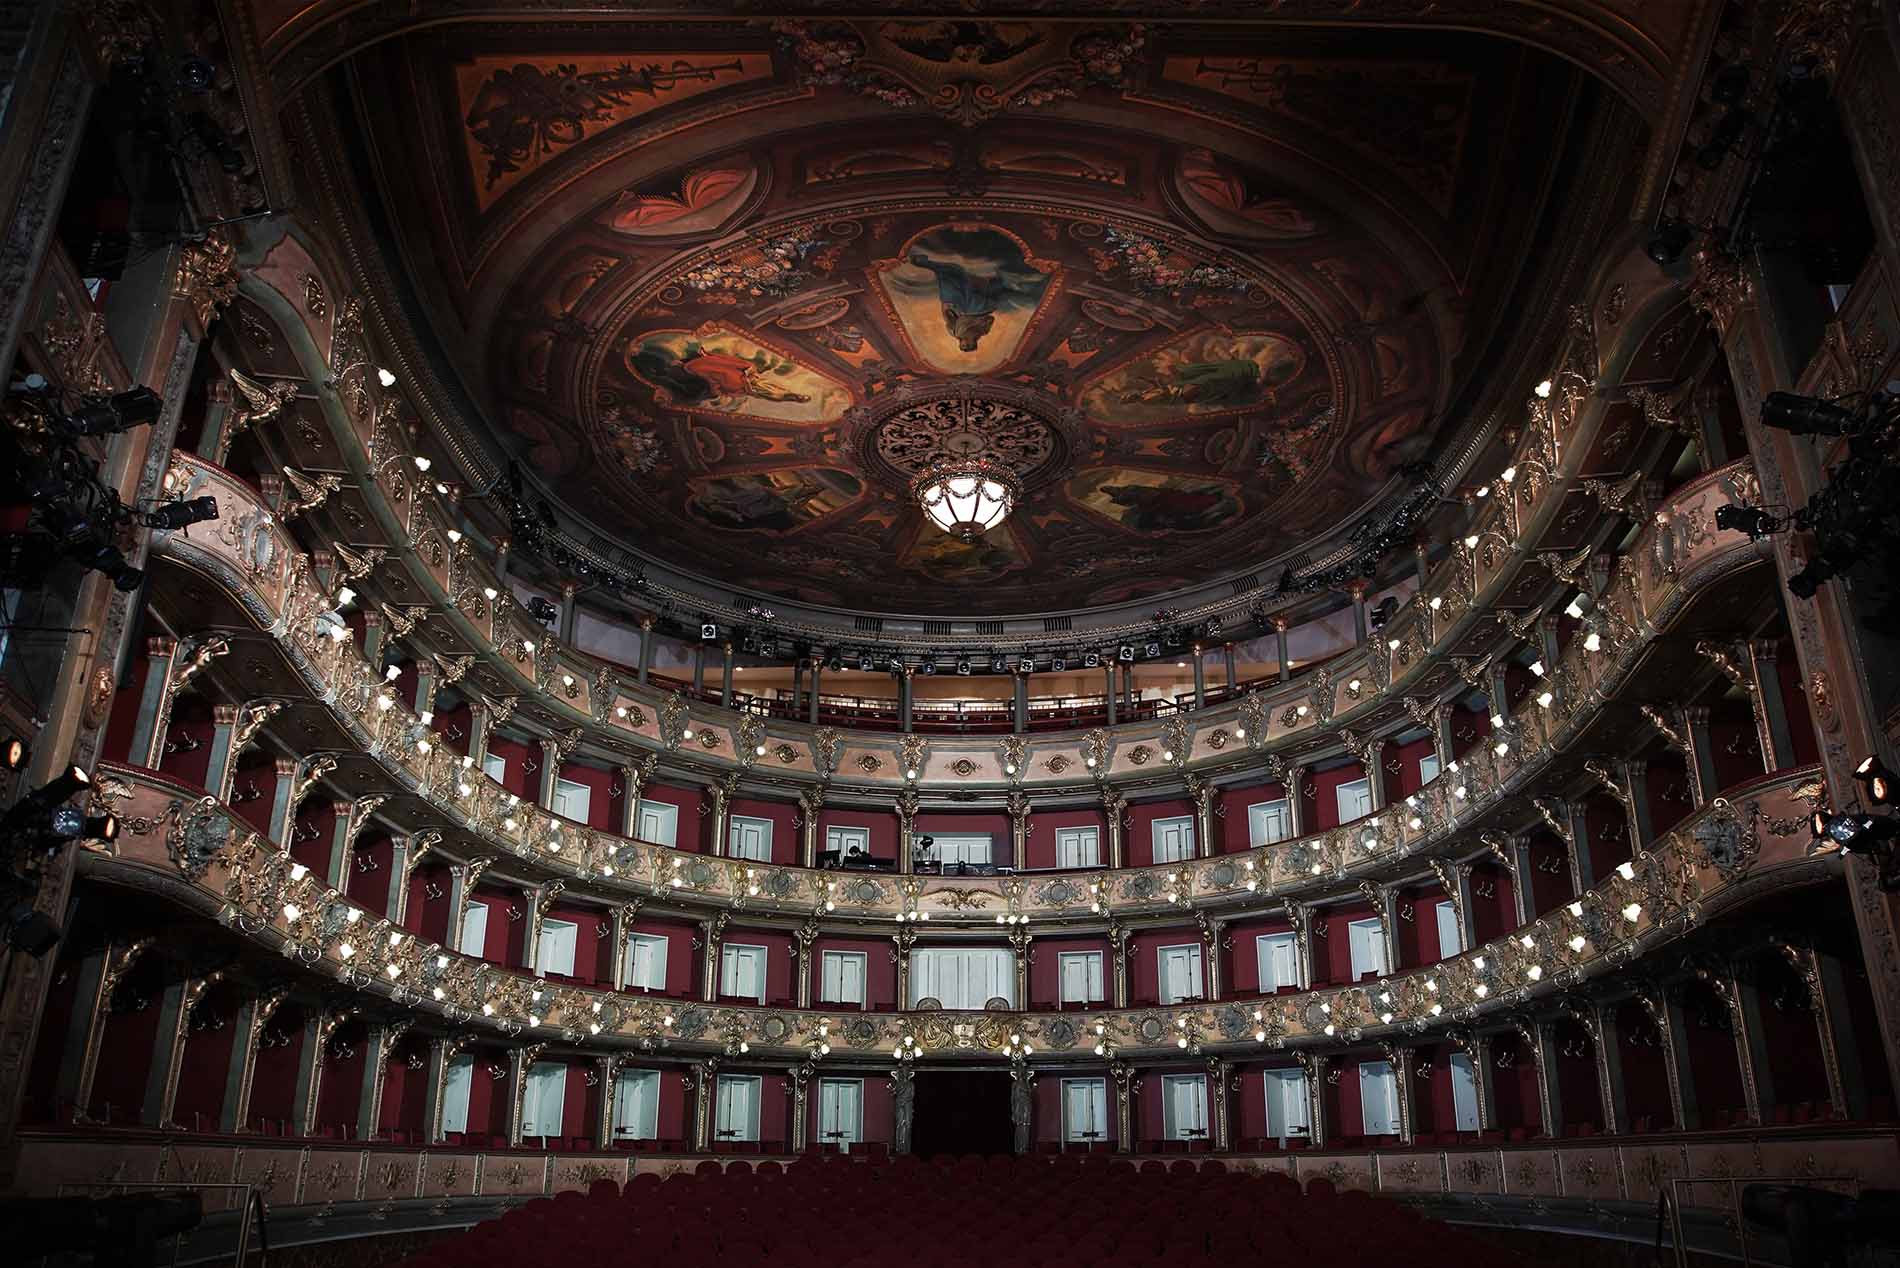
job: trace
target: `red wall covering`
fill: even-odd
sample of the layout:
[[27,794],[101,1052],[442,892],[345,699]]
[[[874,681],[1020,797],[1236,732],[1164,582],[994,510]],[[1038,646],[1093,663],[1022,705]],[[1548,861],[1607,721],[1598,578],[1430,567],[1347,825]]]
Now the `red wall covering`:
[[[643,918],[631,923],[631,931],[643,934],[668,938],[665,995],[687,999],[696,993],[698,952],[691,945],[696,932],[695,927],[682,922]],[[632,994],[647,994],[652,993],[634,990]]]
[[1029,1007],[1055,1010],[1059,1005],[1061,989],[1060,978],[1060,954],[1067,952],[1097,951],[1103,954],[1102,984],[1104,1003],[1094,1007],[1106,1007],[1113,999],[1114,964],[1106,937],[1058,938],[1037,939],[1029,974]]
[[1630,1125],[1633,1130],[1666,1130],[1673,1125],[1664,1058],[1656,1030],[1642,1006],[1626,1000],[1616,1009],[1617,1033]]
[[119,988],[115,1000],[123,1006],[139,1000],[146,1001],[137,1011],[113,1012],[105,1023],[101,1044],[101,1058],[93,1083],[91,1112],[102,1118],[109,1104],[111,1123],[137,1122],[143,1108],[159,1024],[162,996],[166,985],[162,967],[154,956],[141,959]]
[[1382,755],[1382,762],[1388,766],[1396,761],[1400,767],[1398,774],[1387,772],[1387,785],[1391,800],[1398,801],[1417,792],[1423,787],[1421,759],[1435,754],[1435,745],[1431,736],[1427,735],[1401,745],[1388,745]]
[[611,790],[616,780],[610,771],[576,762],[567,762],[561,766],[559,778],[584,785],[590,790],[587,826],[603,831],[614,831],[618,826],[613,817]]
[[735,798],[730,805],[730,815],[768,820],[772,823],[771,838],[771,863],[783,866],[799,865],[800,835],[797,825],[798,807],[787,803]]
[[207,993],[194,1014],[194,1024],[205,1028],[189,1031],[182,1056],[172,1120],[190,1129],[217,1131],[234,1047],[234,1037],[241,1021],[238,993],[222,983]]
[[576,924],[577,928],[573,978],[584,983],[606,985],[612,981],[612,918],[600,909],[578,905],[556,903],[550,907],[546,917]]
[[[1190,926],[1164,931],[1145,931],[1130,937],[1128,944],[1131,1003],[1138,1006],[1158,1004],[1159,991],[1159,951],[1160,947],[1192,944],[1201,945],[1199,928]],[[1203,945],[1203,971],[1207,968],[1206,953]],[[1201,990],[1205,994],[1206,984],[1203,980]]]
[[1217,815],[1216,824],[1221,852],[1241,852],[1251,849],[1248,807],[1281,799],[1285,796],[1284,786],[1278,783],[1220,789],[1217,804],[1223,813]]
[[1263,918],[1234,923],[1230,928],[1232,948],[1224,953],[1227,973],[1226,983],[1228,994],[1242,996],[1260,994],[1258,940],[1262,935],[1290,931],[1291,925],[1285,918]]
[[1132,867],[1148,866],[1154,863],[1154,836],[1153,825],[1156,820],[1180,817],[1192,817],[1194,813],[1192,803],[1185,799],[1162,800],[1132,804],[1128,810],[1125,843],[1125,863]]
[[821,937],[814,940],[812,952],[812,999],[814,1008],[837,1007],[821,1001],[822,981],[821,977],[822,959],[824,951],[858,952],[866,957],[866,1011],[896,1008],[896,969],[891,957],[892,947],[888,940]]
[[[328,876],[336,819],[333,801],[315,792],[301,805],[295,819],[289,851],[292,858],[308,867],[319,876]],[[260,831],[268,830],[275,779],[273,772],[270,785],[260,784],[266,795],[239,808],[255,823],[261,817]]]
[[874,858],[896,861],[898,849],[898,828],[895,814],[870,811],[826,809],[820,812],[819,850],[825,849],[825,833],[833,826],[841,827],[866,828],[869,833],[869,853]]
[[392,849],[389,834],[371,829],[358,837],[355,846],[355,860],[346,879],[346,895],[353,901],[378,914],[387,915]]
[[[1442,886],[1432,884],[1403,891],[1398,898],[1400,968],[1419,967],[1439,962],[1442,958],[1439,937],[1437,907],[1440,902],[1448,901]],[[1410,919],[1406,914],[1409,907]]]
[[1014,866],[1014,850],[1010,818],[1005,814],[996,813],[980,814],[924,813],[916,817],[915,836],[938,833],[984,835],[990,837],[992,860],[997,866]]
[[710,830],[710,815],[702,816],[700,812],[701,800],[700,790],[661,783],[649,783],[642,788],[641,796],[642,800],[672,804],[678,808],[675,847],[690,852],[706,852],[705,842]]
[[144,632],[141,628],[140,636],[134,638],[125,674],[114,696],[102,745],[102,756],[109,760],[140,766],[144,765],[144,755],[140,754],[135,761],[130,750],[144,686],[151,662],[145,653]]
[[1024,867],[1049,869],[1057,866],[1056,836],[1058,829],[1082,826],[1094,826],[1097,830],[1099,857],[1105,867],[1109,861],[1109,848],[1106,816],[1103,811],[1084,808],[1039,812],[1030,816]]
[[350,1138],[355,1137],[368,1047],[368,1030],[361,1021],[353,1021],[338,1027],[324,1061],[314,1134]]
[[[272,1040],[270,1044],[260,1043],[255,1064],[249,1117],[252,1128],[267,1124],[292,1124],[296,1114],[296,1086],[307,1020],[304,1010],[296,1004],[288,1001],[277,1010],[264,1032],[264,1037]],[[274,1039],[279,1036],[286,1038],[288,1043],[276,1044]]]

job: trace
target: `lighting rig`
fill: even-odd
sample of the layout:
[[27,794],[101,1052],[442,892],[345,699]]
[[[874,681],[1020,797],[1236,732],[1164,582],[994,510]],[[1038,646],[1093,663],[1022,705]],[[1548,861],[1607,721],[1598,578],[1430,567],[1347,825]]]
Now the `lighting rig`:
[[1867,802],[1880,809],[1874,813],[1857,805],[1851,810],[1818,809],[1811,815],[1811,830],[1817,845],[1826,844],[1837,847],[1843,854],[1867,853],[1876,863],[1878,887],[1888,892],[1900,892],[1900,818],[1894,814],[1896,777],[1876,755],[1869,755],[1855,768],[1854,775]]
[[[1822,584],[1868,560],[1884,564],[1900,546],[1900,503],[1892,495],[1900,476],[1900,398],[1881,392],[1869,393],[1857,408],[1834,401],[1776,391],[1763,401],[1760,422],[1795,435],[1846,438],[1847,457],[1828,471],[1825,484],[1801,507],[1790,510],[1732,503],[1716,508],[1717,527],[1740,532],[1755,540],[1787,530],[1811,534],[1813,545],[1804,568],[1788,578],[1788,591],[1799,598],[1812,599]],[[1890,592],[1880,597],[1876,625],[1890,629],[1896,616]]]
[[[62,932],[52,918],[36,906],[45,866],[70,842],[83,840],[114,841],[120,825],[115,815],[90,815],[70,801],[74,795],[89,788],[92,781],[84,770],[74,765],[48,783],[18,800],[0,819],[0,932],[8,945],[38,957],[56,944]],[[9,738],[0,743],[0,769],[16,772],[24,768],[29,752],[23,739]]]
[[125,550],[136,527],[175,530],[218,517],[217,502],[210,496],[165,502],[149,509],[124,505],[117,491],[99,477],[98,462],[81,447],[87,438],[116,435],[156,420],[162,401],[150,388],[140,387],[109,396],[86,398],[70,413],[48,392],[20,392],[11,397],[9,425],[0,429],[0,588],[40,589],[57,563],[68,559],[106,575],[120,592],[136,591],[143,582],[143,571],[127,562]]

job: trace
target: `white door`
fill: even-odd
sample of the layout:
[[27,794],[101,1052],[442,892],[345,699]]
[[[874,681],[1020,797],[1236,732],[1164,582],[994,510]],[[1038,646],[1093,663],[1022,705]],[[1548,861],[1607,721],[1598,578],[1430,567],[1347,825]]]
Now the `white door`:
[[578,926],[572,922],[544,918],[537,950],[535,969],[537,976],[553,973],[573,977],[578,941]]
[[467,956],[480,957],[484,954],[488,909],[487,904],[471,900],[465,910],[457,949]]
[[474,1056],[463,1053],[454,1058],[447,1066],[443,1095],[442,1128],[444,1132],[464,1132],[468,1130],[467,1122],[474,1068]]
[[764,1001],[767,947],[729,944],[721,949],[720,995]]
[[657,1124],[660,1074],[653,1070],[621,1070],[615,1086],[614,1135],[616,1139],[649,1140],[658,1138]]
[[1435,909],[1440,959],[1452,958],[1461,953],[1462,949],[1455,904],[1448,900],[1438,902]]
[[488,777],[498,783],[505,781],[507,763],[505,757],[492,753],[485,753],[482,759],[483,770]]
[[848,1151],[848,1145],[862,1141],[862,1081],[855,1079],[821,1079],[819,1089],[819,1138],[821,1142],[835,1144]]
[[848,1003],[862,1006],[865,1002],[865,989],[867,966],[867,955],[861,952],[824,951],[821,961],[820,1003]]
[[1110,1136],[1107,1113],[1106,1081],[1102,1079],[1065,1079],[1061,1081],[1063,1112],[1063,1138],[1065,1142],[1096,1143],[1108,1140]]
[[759,818],[735,816],[730,818],[728,850],[730,857],[761,862],[770,862],[773,827],[772,820]]
[[760,1079],[756,1076],[720,1075],[717,1082],[715,1141],[758,1141],[759,1135]]
[[1434,752],[1420,756],[1419,761],[1420,781],[1421,785],[1428,784],[1437,777],[1440,771],[1440,760]]
[[1249,839],[1250,845],[1256,847],[1289,839],[1292,834],[1290,803],[1288,799],[1280,799],[1248,806]]
[[831,826],[826,829],[825,850],[841,860],[855,850],[868,855],[870,842],[868,828]]
[[1061,1004],[1100,1002],[1104,1000],[1104,953],[1097,951],[1058,953]]
[[1370,814],[1372,810],[1370,783],[1366,778],[1338,785],[1337,798],[1339,822],[1345,824]]
[[1279,1138],[1283,1145],[1288,1138],[1304,1138],[1310,1134],[1310,1110],[1305,1073],[1297,1068],[1265,1070],[1265,1082],[1268,1136]]
[[1193,944],[1161,947],[1158,951],[1160,1003],[1165,1005],[1203,997],[1202,956],[1201,945]]
[[591,807],[591,788],[584,783],[556,778],[552,802],[552,812],[577,823],[588,824]]
[[1282,932],[1258,936],[1256,943],[1260,989],[1262,993],[1272,993],[1287,987],[1298,988],[1300,984],[1297,941],[1294,932]]
[[1164,1128],[1167,1139],[1184,1140],[1198,1140],[1207,1138],[1206,1086],[1202,1075],[1169,1075],[1164,1078]]
[[662,936],[635,934],[629,936],[624,979],[627,986],[653,991],[663,991],[666,986],[668,939]]
[[1195,854],[1194,821],[1192,815],[1174,818],[1155,820],[1152,825],[1153,860],[1156,864],[1191,860]]
[[1396,1079],[1392,1065],[1387,1061],[1359,1063],[1359,1074],[1363,1132],[1367,1136],[1397,1135],[1400,1131]]
[[985,835],[954,835],[934,834],[932,857],[946,868],[952,864],[989,865],[992,861],[992,842],[990,837]]
[[638,802],[636,821],[636,838],[645,842],[667,846],[676,846],[678,807],[671,803],[650,801],[643,799]]
[[914,1006],[923,998],[936,998],[944,1009],[981,1010],[990,998],[999,998],[1014,1004],[1014,956],[1008,949],[927,948],[913,951],[909,1003]]
[[522,1120],[523,1137],[557,1137],[563,1134],[563,1117],[567,1067],[562,1063],[538,1063],[530,1068],[525,1081]]
[[1354,982],[1359,981],[1367,974],[1382,975],[1387,972],[1384,939],[1380,920],[1374,919],[1352,921],[1348,926],[1351,970]]
[[1058,868],[1092,868],[1100,865],[1099,830],[1091,825],[1056,829],[1057,863]]
[[1480,1130],[1480,1123],[1475,1070],[1469,1057],[1462,1053],[1452,1053],[1449,1062],[1453,1093],[1456,1130],[1474,1132]]

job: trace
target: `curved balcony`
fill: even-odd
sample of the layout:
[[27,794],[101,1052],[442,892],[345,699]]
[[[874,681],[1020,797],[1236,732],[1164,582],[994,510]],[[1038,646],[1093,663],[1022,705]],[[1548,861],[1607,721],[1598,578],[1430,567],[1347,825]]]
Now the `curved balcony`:
[[[1578,479],[1604,425],[1610,401],[1591,390],[1630,364],[1666,306],[1652,269],[1634,269],[1618,281],[1645,297],[1599,353],[1594,329],[1574,329],[1552,373],[1557,389],[1529,405],[1508,474],[1482,486],[1487,497],[1468,535],[1429,579],[1414,603],[1377,639],[1282,683],[1209,708],[1104,730],[1009,735],[996,743],[838,731],[709,707],[627,677],[625,667],[562,646],[518,608],[502,582],[456,528],[451,506],[435,493],[372,370],[374,363],[358,324],[339,320],[326,359],[312,346],[303,351],[314,377],[338,385],[321,403],[345,462],[387,545],[371,552],[337,551],[334,571],[315,560],[321,600],[384,563],[400,559],[406,574],[401,622],[413,628],[416,605],[431,609],[425,628],[470,651],[454,655],[455,671],[493,699],[532,698],[548,713],[555,733],[578,727],[585,743],[675,754],[691,743],[693,761],[716,773],[766,768],[790,781],[846,779],[865,786],[922,791],[1061,787],[1078,779],[1141,779],[1149,762],[1210,773],[1240,765],[1263,749],[1303,743],[1324,726],[1361,727],[1455,661],[1480,664],[1526,636],[1526,631],[1487,619],[1492,603],[1537,604],[1554,573],[1575,585],[1589,558],[1590,518],[1569,505],[1573,492],[1627,510],[1631,490]],[[227,482],[191,458],[178,458],[178,488],[202,493]],[[238,533],[248,550],[274,513],[252,494],[253,520]],[[258,302],[295,312],[261,282],[246,280]],[[1108,641],[1146,631],[1095,631]],[[278,552],[289,542],[272,532]]]
[[[1523,930],[1433,965],[1360,985],[1248,1000],[1076,1013],[904,1011],[893,1013],[747,1007],[639,998],[546,981],[446,950],[347,900],[215,799],[138,770],[103,769],[97,801],[119,814],[124,827],[118,841],[83,857],[84,871],[102,881],[154,891],[204,911],[306,967],[454,1026],[485,1023],[505,1035],[560,1042],[804,1057],[854,1056],[1084,1059],[1186,1051],[1215,1053],[1416,1036],[1553,998],[1655,951],[1718,913],[1771,889],[1821,880],[1839,866],[1830,849],[1817,851],[1806,826],[1812,769],[1781,773],[1732,790],[1624,864],[1601,885]],[[893,938],[900,959],[908,955],[917,932],[906,928]]]
[[[839,918],[941,919],[978,909],[1002,918],[1118,917],[1193,907],[1240,908],[1418,868],[1419,855],[1475,828],[1491,809],[1519,792],[1587,731],[1603,705],[1700,590],[1761,558],[1759,543],[1711,525],[1732,487],[1753,477],[1745,461],[1711,473],[1677,490],[1610,576],[1597,605],[1607,635],[1595,650],[1576,638],[1546,670],[1547,692],[1527,697],[1502,722],[1503,753],[1487,742],[1404,801],[1362,821],[1248,851],[1150,867],[993,878],[871,875],[710,857],[582,827],[506,792],[437,739],[350,642],[321,634],[315,616],[331,600],[247,485],[216,469],[181,458],[193,489],[216,494],[223,512],[210,536],[171,535],[157,546],[161,555],[218,580],[277,641],[311,693],[394,784],[422,798],[442,816],[409,851],[410,867],[427,847],[447,845],[461,856],[490,853],[607,894],[657,894],[669,901],[763,911],[836,913]],[[1197,713],[1163,749],[1096,733],[1076,751],[1097,764],[1187,783],[1205,840],[1213,840],[1213,766],[1241,743],[1217,718]],[[716,814],[743,778],[766,778],[768,739],[740,720],[720,751],[741,750],[736,771],[711,767]],[[1114,811],[1134,781],[1103,781],[1072,791]],[[1243,749],[1242,761],[1274,778],[1285,773],[1285,756]],[[622,759],[622,776],[635,788],[654,769],[651,756]],[[1352,704],[1357,680],[1333,678],[1334,706]],[[1357,748],[1302,722],[1296,738]],[[897,794],[899,815],[917,813],[914,789]],[[816,818],[808,813],[805,858],[812,861]],[[1038,803],[1056,802],[1062,790],[1038,787]],[[1241,717],[1266,709],[1253,697],[1240,703]],[[166,710],[189,678],[167,687]],[[705,735],[723,736],[713,723],[698,722]],[[712,760],[682,746],[696,766]],[[781,750],[810,757],[787,741]]]

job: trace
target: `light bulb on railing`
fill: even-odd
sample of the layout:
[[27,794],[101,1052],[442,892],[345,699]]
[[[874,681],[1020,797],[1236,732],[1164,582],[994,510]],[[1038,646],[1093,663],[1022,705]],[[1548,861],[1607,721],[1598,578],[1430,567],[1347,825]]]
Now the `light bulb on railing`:
[[387,388],[393,387],[397,381],[396,377],[389,369],[382,367],[377,367],[377,374],[378,380],[382,387]]
[[1546,399],[1551,395],[1553,388],[1553,382],[1549,379],[1545,379],[1537,384],[1533,390],[1536,396],[1540,398]]
[[1530,672],[1537,677],[1543,677],[1546,671],[1543,661],[1540,659],[1532,662],[1529,668]]

